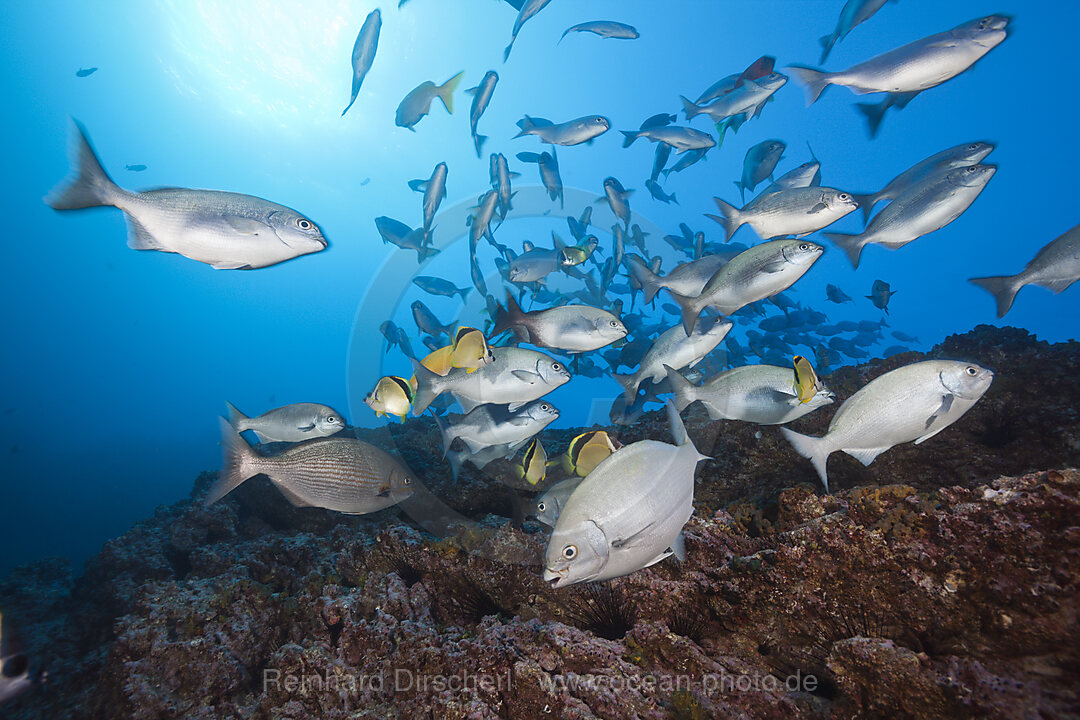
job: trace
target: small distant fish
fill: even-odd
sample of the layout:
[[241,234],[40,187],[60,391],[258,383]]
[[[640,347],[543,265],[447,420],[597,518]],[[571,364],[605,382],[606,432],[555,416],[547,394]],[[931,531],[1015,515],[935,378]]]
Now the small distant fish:
[[580,305],[556,307],[524,313],[511,294],[507,292],[505,309],[500,313],[491,336],[496,336],[511,329],[520,340],[539,346],[563,350],[570,353],[585,352],[601,348],[625,337],[628,332],[622,322],[608,311],[598,308]]
[[655,199],[666,204],[674,203],[679,204],[677,199],[675,193],[669,195],[665,194],[662,188],[654,180],[650,179],[645,182],[646,187],[649,191],[651,196]]
[[684,96],[680,96],[683,103],[685,117],[689,120],[698,115],[704,114],[710,117],[714,123],[720,123],[729,118],[741,115],[748,119],[760,113],[768,99],[787,82],[787,76],[779,73],[772,73],[756,80],[743,79],[735,89],[706,105],[700,105],[691,101]]
[[854,302],[852,298],[846,294],[843,290],[836,286],[831,284],[827,284],[826,291],[827,300],[836,303]]
[[675,445],[652,440],[643,440],[619,449],[600,465],[573,491],[558,517],[546,550],[543,578],[557,588],[588,581],[598,581],[625,575],[656,563],[674,553],[681,561],[685,556],[681,531],[693,512],[694,476],[697,464],[708,457],[698,452],[690,440],[674,407],[668,403],[668,414]]
[[89,68],[81,68],[75,72],[77,77],[83,78],[87,77],[91,75],[99,69],[96,67],[91,67]]
[[553,528],[561,511],[567,500],[576,488],[581,484],[583,477],[574,476],[565,479],[553,485],[537,498],[533,515],[537,521],[546,526]]
[[379,329],[388,342],[386,352],[388,353],[393,346],[398,346],[407,357],[415,359],[415,354],[412,349],[407,333],[390,320],[382,322]]
[[735,90],[744,79],[755,80],[765,77],[773,72],[775,65],[775,58],[770,56],[761,56],[750,65],[741,73],[729,75],[716,82],[699,95],[695,102],[699,106],[721,97]]
[[630,147],[638,138],[646,138],[652,142],[661,143],[684,154],[689,151],[700,151],[703,155],[705,151],[716,146],[716,140],[708,133],[687,127],[670,125],[653,125],[633,131],[620,131],[624,136],[623,148]]
[[417,261],[422,262],[429,257],[439,253],[439,250],[429,245],[430,235],[424,232],[423,227],[414,229],[388,216],[380,216],[375,218],[376,227],[384,243],[392,244],[400,248],[415,250],[417,254]]
[[513,466],[516,478],[534,486],[545,480],[548,460],[547,455],[539,438],[534,438],[526,448],[520,460],[515,462]]
[[475,256],[475,249],[481,237],[485,237],[495,246],[495,242],[491,227],[491,222],[495,215],[499,200],[498,191],[490,190],[480,196],[472,214],[467,218],[466,223],[470,230],[470,253]]
[[569,27],[561,36],[559,42],[571,32],[588,32],[593,33],[603,38],[626,39],[632,40],[640,37],[638,31],[632,26],[612,21],[590,21]]
[[823,50],[819,63],[825,62],[834,45],[845,37],[856,27],[873,16],[889,0],[848,0],[842,10],[835,29],[831,34],[821,37],[820,40]]
[[411,190],[423,193],[423,201],[424,221],[423,228],[425,233],[430,233],[432,229],[432,224],[439,207],[446,196],[446,183],[448,171],[446,162],[439,162],[435,167],[431,176],[428,180],[418,179],[413,180],[408,183]]
[[582,264],[590,258],[596,250],[599,244],[598,240],[594,235],[589,235],[582,238],[578,245],[562,248],[561,265],[564,267],[574,267]]
[[875,280],[872,287],[872,292],[866,298],[871,300],[876,307],[883,310],[887,314],[889,313],[888,309],[888,305],[890,298],[898,292],[891,289],[890,284],[881,280]]
[[664,170],[670,157],[672,146],[662,142],[657,142],[654,154],[654,159],[649,180],[654,183]]
[[366,18],[358,34],[353,47],[351,61],[353,75],[350,101],[342,114],[343,117],[354,103],[364,80],[373,63],[377,48],[381,26],[381,15],[380,10],[376,8]]
[[512,208],[511,203],[514,193],[511,186],[511,180],[520,175],[510,171],[508,165],[506,157],[500,153],[491,154],[489,172],[492,189],[496,191],[498,198],[497,208],[500,218],[505,220],[509,212]]
[[538,153],[525,152],[519,153],[515,156],[521,161],[537,163],[542,182],[551,200],[560,199],[560,208],[564,206],[563,186],[559,170],[557,156],[554,146],[551,153]]
[[991,293],[995,299],[997,307],[997,315],[1000,319],[1009,311],[1019,290],[1026,285],[1032,284],[1047,288],[1056,294],[1065,290],[1080,278],[1080,226],[1076,226],[1042,248],[1020,273],[1010,276],[1002,276],[971,278],[971,282]]
[[124,167],[129,171],[134,172],[142,172],[147,170],[147,165],[143,164],[129,164]]
[[786,149],[786,144],[779,140],[765,140],[748,149],[744,158],[742,177],[740,181],[735,182],[744,200],[746,190],[752,191],[759,183],[772,176]]
[[510,42],[504,51],[504,63],[507,61],[512,50],[513,45],[523,25],[530,19],[542,10],[551,0],[524,0],[520,8],[512,30],[512,37]]
[[679,160],[671,167],[660,171],[665,175],[665,179],[673,172],[681,172],[689,167],[706,158],[707,148],[689,151],[683,154]]
[[[761,192],[759,197],[783,190],[789,189],[820,186],[821,181],[820,162],[814,160],[803,164],[783,174]],[[859,198],[853,195],[857,200]]]
[[256,453],[230,424],[222,418],[221,426],[224,455],[223,467],[205,499],[205,506],[212,505],[251,477],[264,473],[292,504],[299,507],[319,507],[348,514],[368,514],[401,502],[412,495],[415,484],[411,473],[389,454],[368,443],[350,438],[323,438],[296,445],[275,456],[263,456]]
[[499,79],[498,74],[492,70],[486,73],[478,86],[466,90],[473,98],[470,109],[470,127],[478,159],[482,156],[482,146],[488,137],[477,133],[477,126],[479,121],[489,104]]
[[628,228],[631,215],[631,211],[629,203],[629,197],[632,192],[625,189],[621,184],[619,180],[613,177],[608,177],[603,181],[603,185],[605,194],[602,200],[606,200],[613,214]]
[[799,455],[810,459],[828,493],[829,489],[826,465],[828,456],[839,449],[869,466],[877,456],[896,445],[912,441],[919,444],[934,436],[959,419],[985,394],[993,379],[993,372],[972,363],[943,360],[931,360],[908,365],[884,374],[867,384],[844,402],[836,412],[824,438],[801,435],[785,428],[780,429]]
[[42,672],[32,672],[29,658],[24,653],[20,652],[12,638],[13,634],[8,623],[0,612],[0,706],[46,680],[46,674]]
[[414,320],[419,330],[434,337],[445,335],[451,338],[454,327],[453,324],[442,324],[428,307],[421,301],[417,300],[410,305]]
[[589,142],[605,132],[611,127],[607,118],[597,115],[583,117],[557,124],[542,118],[534,118],[527,115],[522,120],[518,121],[519,132],[514,138],[522,137],[526,135],[536,135],[542,142],[556,145],[571,146]]
[[902,342],[913,343],[917,343],[919,342],[918,338],[902,332],[900,331],[892,331],[891,336]]
[[261,442],[299,442],[315,438],[330,436],[344,429],[345,424],[341,414],[327,406],[314,403],[300,403],[281,407],[267,412],[255,418],[250,418],[227,402],[229,422],[239,432],[253,430]]
[[117,207],[123,211],[129,227],[128,246],[134,249],[176,253],[219,269],[250,269],[268,267],[299,256],[323,251],[329,245],[316,223],[289,208],[254,196],[228,192],[179,188],[163,188],[141,192],[124,190],[113,183],[102,167],[90,144],[83,127],[75,121],[75,151],[76,176],[61,188],[57,188],[44,200],[55,210],[71,210],[107,206]]
[[365,177],[364,179],[360,181],[359,186],[363,187],[369,184],[371,180],[371,178],[369,177]]
[[411,282],[424,291],[432,295],[441,296],[452,297],[456,295],[460,295],[463,302],[467,299],[468,294],[473,289],[468,287],[462,288],[458,288],[451,282],[442,278],[430,276],[415,276]]
[[365,398],[364,402],[375,412],[377,417],[381,417],[385,414],[395,416],[403,423],[412,406],[413,391],[408,381],[403,378],[395,376],[386,376],[379,379],[374,388]]
[[453,93],[464,75],[463,70],[440,85],[436,85],[431,81],[425,81],[408,93],[398,106],[395,116],[395,122],[397,126],[413,130],[415,125],[425,116],[429,114],[432,101],[438,97],[449,114],[453,114]]
[[585,477],[590,473],[604,460],[616,451],[618,447],[605,430],[585,432],[572,439],[565,453],[557,458],[549,462],[549,465],[561,467],[568,476]]

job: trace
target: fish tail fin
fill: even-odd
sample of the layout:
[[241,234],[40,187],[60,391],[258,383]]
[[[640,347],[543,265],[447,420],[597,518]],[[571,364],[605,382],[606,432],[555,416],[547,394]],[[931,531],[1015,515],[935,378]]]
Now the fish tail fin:
[[[457,481],[466,458],[466,453],[462,452],[447,452],[445,456],[451,467],[453,481]],[[437,423],[441,422],[436,418]],[[440,430],[443,427],[440,423]]]
[[669,366],[664,365],[672,391],[674,404],[679,412],[684,410],[697,399],[695,391],[695,386],[682,375]]
[[515,138],[522,137],[532,132],[537,127],[533,120],[530,116],[526,115],[515,124],[519,127],[519,133],[513,137]]
[[740,190],[741,201],[745,204],[745,191],[747,188],[745,184],[741,180],[734,182],[735,186]]
[[413,416],[420,416],[443,391],[441,384],[442,377],[429,369],[417,360],[411,359],[413,365],[416,384],[413,401]]
[[683,105],[683,109],[687,120],[701,113],[701,107],[684,96],[679,95]]
[[723,226],[725,233],[725,242],[729,241],[735,232],[744,222],[738,209],[719,198],[714,198],[714,201],[722,214],[722,216],[706,215]]
[[626,148],[630,146],[640,137],[640,133],[637,131],[619,131],[624,135],[623,148]]
[[818,100],[821,95],[831,82],[831,73],[824,72],[816,69],[798,65],[788,66],[796,75],[805,86],[807,97],[807,106],[811,105]]
[[456,479],[458,471],[459,471],[463,462],[463,453],[449,453],[449,449],[457,435],[453,432],[453,427],[448,425],[441,419],[437,416],[432,416],[440,435],[440,441],[444,448],[443,457],[450,461]]
[[676,445],[681,448],[686,447],[693,451],[699,461],[704,460],[711,459],[709,456],[703,455],[699,452],[693,442],[689,437],[679,412],[672,401],[668,399],[665,404],[671,432]]
[[635,378],[635,374],[623,374],[611,373],[611,377],[620,384],[623,389],[624,396],[628,404],[632,403],[636,397],[639,383]]
[[510,42],[504,50],[504,64],[508,59],[511,53],[514,42],[516,40],[516,36],[513,36]]
[[225,404],[226,404],[228,416],[227,420],[231,426],[241,432],[239,425],[242,421],[250,419],[227,400]]
[[872,138],[876,137],[889,105],[887,101],[876,103],[856,103],[856,108],[867,120],[869,136]]
[[482,147],[484,143],[488,138],[488,136],[478,134],[474,136],[474,143],[476,151],[478,158],[482,157]]
[[209,491],[204,501],[204,506],[212,505],[247,480],[260,472],[257,464],[258,456],[237,431],[225,418],[219,418],[222,436],[223,454],[223,465],[214,484]]
[[119,189],[104,170],[87,137],[85,129],[78,121],[72,120],[76,131],[75,144],[75,177],[69,180],[62,189],[58,186],[44,201],[56,210],[71,210],[110,205],[114,204],[113,198]]
[[472,287],[461,288],[458,292],[460,293],[463,304],[467,299],[468,294],[472,291]]
[[846,253],[854,268],[858,268],[862,251],[867,243],[865,234],[824,233],[825,236],[839,247]]
[[1022,284],[1018,282],[1018,276],[994,276],[992,277],[970,278],[969,281],[989,292],[995,298],[998,318],[1002,317],[1009,311]]
[[522,322],[524,318],[524,314],[519,305],[511,293],[507,291],[505,308],[501,308],[497,315],[490,337],[495,337],[504,332],[514,328]]
[[701,309],[697,302],[699,298],[685,296],[674,292],[669,287],[669,292],[681,308],[681,314],[683,327],[688,337],[692,334],[696,325]]
[[831,34],[820,37],[819,42],[823,49],[819,64],[824,64],[833,47],[837,41],[838,38],[836,33],[831,33]]
[[449,114],[453,114],[453,93],[460,83],[464,75],[464,71],[461,71],[437,88],[437,93],[445,108]]
[[646,265],[643,262],[638,269],[644,275],[644,279],[641,284],[644,297],[646,303],[651,303],[660,289],[664,287],[662,278],[655,273]]
[[803,457],[809,459],[819,476],[827,494],[829,490],[826,468],[828,456],[831,452],[823,441],[825,438],[804,435],[797,433],[781,426],[780,430],[785,438],[790,442],[796,452]]
[[861,210],[864,221],[864,225],[868,224],[869,222],[873,207],[877,204],[878,198],[876,194],[863,194],[850,193],[851,196]]

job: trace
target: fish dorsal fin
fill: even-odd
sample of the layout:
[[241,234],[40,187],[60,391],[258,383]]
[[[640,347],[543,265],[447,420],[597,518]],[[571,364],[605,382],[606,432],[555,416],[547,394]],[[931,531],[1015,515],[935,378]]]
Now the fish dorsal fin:
[[531,241],[523,241],[522,246],[523,252],[527,253],[532,251],[535,247]]

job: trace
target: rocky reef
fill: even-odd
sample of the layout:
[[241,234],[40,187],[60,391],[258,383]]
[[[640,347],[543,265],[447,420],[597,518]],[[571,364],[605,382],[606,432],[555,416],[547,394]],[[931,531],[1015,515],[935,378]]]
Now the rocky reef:
[[[47,683],[0,708],[4,718],[686,718],[967,717],[1049,718],[1080,717],[1080,471],[1080,382],[1080,344],[1043,344],[1021,330],[984,327],[946,340],[926,356],[963,358],[991,367],[998,373],[989,393],[966,417],[925,445],[896,447],[867,468],[839,453],[829,462],[834,494],[824,496],[810,465],[792,452],[775,428],[711,421],[697,408],[684,413],[692,439],[715,460],[702,463],[683,564],[671,559],[617,581],[553,590],[539,576],[546,534],[521,518],[521,493],[499,482],[499,466],[450,480],[433,425],[425,420],[368,433],[401,453],[444,507],[438,519],[449,534],[433,536],[408,508],[358,518],[289,505],[268,483],[256,478],[208,510],[201,503],[214,473],[200,476],[189,500],[164,508],[105,546],[77,579],[61,560],[26,565],[0,581],[0,609],[19,628],[28,652],[48,670]],[[875,376],[925,356],[911,353],[835,371],[825,379],[842,400]],[[667,437],[666,421],[652,412],[634,427],[609,429],[624,442]],[[827,407],[793,424],[796,430],[820,435],[834,412]],[[577,431],[552,431],[542,437],[554,455]]]

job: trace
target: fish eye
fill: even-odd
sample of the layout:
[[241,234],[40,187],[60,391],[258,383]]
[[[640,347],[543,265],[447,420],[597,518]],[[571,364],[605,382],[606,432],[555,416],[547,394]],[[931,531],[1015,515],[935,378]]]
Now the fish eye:
[[537,510],[541,512],[545,512],[546,510],[546,503],[542,502],[541,502],[537,504]]
[[612,327],[616,327],[618,326],[618,322],[614,320],[610,321],[610,326]]
[[325,419],[327,423],[334,424],[338,422],[338,419],[334,416],[329,416]]
[[973,151],[978,149],[978,144],[973,144],[969,145],[968,149]]
[[406,475],[407,476],[404,476],[402,480],[402,484],[403,486],[407,486],[411,485],[412,481],[410,477]]
[[566,560],[571,560],[575,558],[577,554],[577,550],[576,546],[571,544],[564,547],[562,553],[562,557]]
[[540,405],[540,409],[545,412],[549,411],[551,410],[551,406],[545,403]]
[[975,367],[970,366],[966,368],[966,371],[969,376],[973,376],[977,375],[977,371]]
[[838,198],[842,201],[846,201],[850,199],[850,195],[846,193],[839,193]]
[[298,218],[296,222],[297,226],[302,230],[309,230],[313,228],[314,224],[310,221],[304,218]]
[[553,371],[559,371],[563,368],[562,367],[559,363],[553,363],[551,367]]
[[801,243],[797,248],[801,251],[807,251],[810,249],[810,245],[807,243]]

